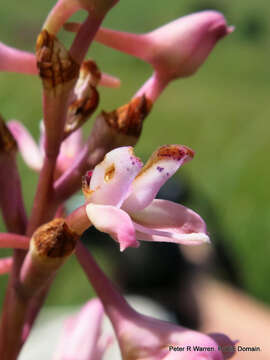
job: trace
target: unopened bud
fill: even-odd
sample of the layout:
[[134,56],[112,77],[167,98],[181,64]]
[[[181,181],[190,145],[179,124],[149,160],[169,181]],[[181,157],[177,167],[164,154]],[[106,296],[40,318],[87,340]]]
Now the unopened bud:
[[36,50],[37,64],[39,70],[39,74],[42,79],[43,83],[45,89],[49,90],[56,89],[58,86],[71,81],[75,81],[78,75],[79,70],[79,66],[72,58],[69,53],[65,48],[59,41],[56,36],[52,35],[46,30],[42,30],[38,37],[36,46]]

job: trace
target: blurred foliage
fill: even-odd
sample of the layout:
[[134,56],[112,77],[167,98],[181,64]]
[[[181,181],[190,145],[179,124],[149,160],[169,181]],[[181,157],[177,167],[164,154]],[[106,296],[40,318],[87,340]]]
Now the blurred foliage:
[[[121,0],[105,20],[105,25],[112,28],[134,32],[145,32],[187,13],[212,7],[224,12],[229,23],[236,26],[236,32],[220,42],[205,64],[194,77],[172,83],[154,107],[145,124],[143,133],[136,150],[137,154],[145,158],[158,146],[165,143],[184,143],[196,151],[195,159],[179,172],[186,175],[196,196],[210,202],[224,230],[225,245],[235,262],[243,288],[260,299],[270,303],[269,275],[270,271],[269,253],[270,247],[268,236],[270,232],[270,194],[269,190],[270,174],[268,166],[270,149],[269,134],[270,129],[269,120],[270,113],[269,94],[270,74],[269,70],[270,38],[268,19],[269,2],[265,0],[238,2],[231,0],[197,0],[187,1],[170,0],[165,4],[163,0],[147,1]],[[36,77],[12,74],[0,74],[0,111],[6,119],[15,118],[20,120],[30,128],[34,136],[38,138],[39,122],[42,117],[40,81]],[[122,78],[122,86],[120,90],[101,89],[101,109],[110,110],[127,102],[132,95],[151,73],[150,67],[138,60],[94,43],[89,54],[96,59],[104,71]],[[10,0],[0,5],[0,39],[8,44],[33,51],[36,37],[47,13],[56,0],[39,1],[29,0],[20,6],[16,0]],[[60,273],[48,301],[51,304],[77,303],[87,298],[89,287],[74,259],[67,263]],[[33,199],[37,177],[19,161],[28,211]],[[66,43],[70,42],[73,35],[60,33]],[[101,258],[109,271],[110,266],[105,254]],[[194,210],[203,211],[205,203]],[[84,14],[78,14],[74,19],[81,19]],[[1,277],[1,284],[6,283],[6,277]],[[92,121],[85,127],[88,133]]]

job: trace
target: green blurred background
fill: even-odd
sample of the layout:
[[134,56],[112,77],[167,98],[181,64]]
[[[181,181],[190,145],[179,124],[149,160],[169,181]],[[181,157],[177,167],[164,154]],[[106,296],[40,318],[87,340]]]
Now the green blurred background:
[[[135,152],[144,159],[158,146],[167,143],[181,143],[189,146],[197,152],[194,160],[178,172],[184,175],[197,198],[206,199],[210,202],[215,215],[224,230],[225,246],[237,267],[242,286],[249,293],[270,304],[269,277],[270,270],[269,251],[270,215],[269,126],[270,109],[269,100],[270,77],[269,66],[270,49],[269,12],[270,6],[268,0],[237,2],[233,0],[170,0],[166,2],[162,0],[146,1],[121,0],[107,17],[104,25],[112,28],[134,32],[146,32],[187,13],[213,7],[223,12],[230,23],[236,26],[236,32],[220,42],[204,65],[194,77],[172,83],[155,105],[152,112],[145,122],[143,133]],[[0,111],[6,119],[19,119],[30,129],[37,140],[39,132],[39,122],[42,117],[40,81],[38,77],[0,73]],[[120,77],[122,81],[122,88],[115,90],[101,88],[100,109],[111,110],[127,102],[130,98],[151,73],[151,68],[143,62],[94,43],[89,53],[98,63],[102,70]],[[40,1],[29,0],[19,4],[17,0],[10,0],[0,4],[0,40],[12,46],[33,51],[36,37],[47,14],[55,0]],[[48,304],[68,304],[82,302],[89,297],[89,285],[73,258],[61,270],[48,300]],[[28,212],[30,210],[37,178],[19,159],[19,164]],[[96,251],[97,256],[109,271],[112,265],[108,255]],[[0,300],[2,301],[7,275],[0,279]],[[73,35],[61,33],[61,37],[68,45]],[[202,200],[195,209],[203,214],[204,205]],[[0,250],[3,257],[9,252]],[[82,18],[83,14],[77,14],[76,19]],[[89,132],[90,123],[85,129]]]

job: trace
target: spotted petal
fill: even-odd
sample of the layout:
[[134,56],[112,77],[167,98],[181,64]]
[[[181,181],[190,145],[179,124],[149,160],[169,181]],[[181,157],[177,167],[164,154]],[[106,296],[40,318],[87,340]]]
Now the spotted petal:
[[89,190],[84,188],[84,192],[88,201],[97,204],[112,205],[120,207],[129,193],[131,184],[134,179],[142,167],[142,162],[134,155],[132,147],[120,147],[109,152],[101,163],[96,166],[93,172],[90,182]]
[[209,238],[207,234],[205,223],[199,215],[193,211],[181,205],[167,200],[155,199],[148,207],[141,211],[135,212],[130,214],[134,222],[134,226],[136,230],[136,238],[139,240],[166,242],[170,242],[188,245],[197,245],[205,242],[209,242]]
[[193,157],[194,153],[193,151],[185,146],[179,145],[169,145],[167,146],[162,146],[154,153],[133,182],[132,187],[132,191],[128,198],[124,202],[122,207],[125,211],[132,212],[138,211],[143,209],[149,205],[153,201],[162,185],[178,170],[178,168]]
[[128,246],[134,247],[138,247],[138,243],[135,236],[135,230],[132,222],[128,214],[122,210],[117,208],[113,206],[105,205],[98,205],[91,203],[86,206],[86,212],[89,219],[94,226],[99,230],[103,232],[108,233],[115,241],[119,242],[121,251],[125,250]]
[[8,124],[9,129],[16,140],[20,151],[23,158],[25,162],[28,166],[36,171],[40,171],[43,163],[43,160],[41,152],[38,146],[31,135],[28,131],[20,122],[16,121],[10,121]]

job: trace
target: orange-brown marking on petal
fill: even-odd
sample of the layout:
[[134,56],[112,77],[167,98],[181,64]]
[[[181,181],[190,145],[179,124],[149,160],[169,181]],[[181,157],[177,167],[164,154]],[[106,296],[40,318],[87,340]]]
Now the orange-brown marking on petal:
[[182,145],[164,145],[156,150],[149,159],[136,178],[140,177],[140,176],[155,164],[161,160],[166,159],[171,159],[176,161],[180,161],[184,157],[188,157],[193,158],[194,154],[194,151],[187,147]]
[[109,182],[114,176],[115,172],[115,166],[116,165],[112,164],[106,169],[104,176],[104,180],[105,182]]
[[12,134],[6,125],[4,120],[0,114],[0,153],[12,153],[12,152],[17,150],[17,143]]

